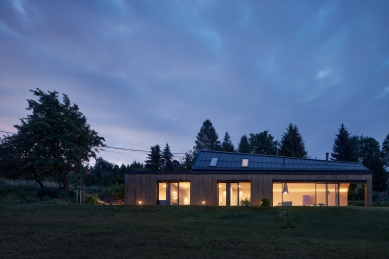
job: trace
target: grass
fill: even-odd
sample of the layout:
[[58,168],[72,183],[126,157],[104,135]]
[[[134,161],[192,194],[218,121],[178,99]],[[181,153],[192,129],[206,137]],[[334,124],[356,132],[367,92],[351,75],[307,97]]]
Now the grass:
[[317,207],[261,208],[257,207],[163,206],[105,206],[83,205],[53,205],[31,204],[29,205],[0,205],[0,258],[316,258],[380,258],[389,252],[389,207]]

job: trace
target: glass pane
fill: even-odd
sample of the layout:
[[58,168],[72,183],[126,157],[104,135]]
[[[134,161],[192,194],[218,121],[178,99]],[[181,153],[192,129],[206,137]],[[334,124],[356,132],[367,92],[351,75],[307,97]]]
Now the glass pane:
[[179,182],[179,205],[190,205],[190,182]]
[[282,206],[282,183],[273,183],[273,206]]
[[226,183],[219,183],[218,186],[218,196],[219,206],[226,206]]
[[160,200],[165,200],[166,202],[166,183],[159,183],[158,186],[159,193],[158,198]]
[[242,158],[242,167],[248,167],[248,165],[249,159],[244,158],[243,160]]
[[327,191],[328,198],[328,202],[327,205],[330,206],[338,206],[338,201],[337,203],[338,197],[337,188],[337,184],[328,184]]
[[178,183],[170,183],[170,205],[178,205]]
[[241,202],[242,200],[249,199],[247,200],[251,201],[251,194],[250,183],[248,182],[240,182],[239,185],[239,202]]
[[216,166],[217,164],[218,158],[212,158],[210,163],[209,166]]
[[319,206],[327,206],[327,191],[326,184],[324,183],[320,183],[316,184],[316,205]]
[[282,188],[288,192],[282,192],[282,205],[285,206],[314,206],[315,203],[316,205],[315,194],[315,183],[284,183],[283,187]]
[[238,206],[238,201],[239,197],[238,190],[238,183],[230,183],[230,205],[233,206]]

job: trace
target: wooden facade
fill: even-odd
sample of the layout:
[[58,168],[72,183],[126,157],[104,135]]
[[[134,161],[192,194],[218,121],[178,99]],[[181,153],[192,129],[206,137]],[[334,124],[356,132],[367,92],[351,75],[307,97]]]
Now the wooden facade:
[[207,205],[218,206],[218,184],[221,182],[251,182],[251,205],[259,205],[261,198],[267,197],[273,200],[273,182],[295,182],[332,183],[361,183],[365,185],[365,206],[372,206],[372,173],[360,173],[354,174],[347,172],[333,173],[335,172],[323,173],[285,173],[263,172],[259,173],[251,172],[230,172],[226,173],[220,172],[203,172],[130,172],[125,175],[125,205],[137,205],[140,201],[144,205],[156,205],[158,198],[158,183],[163,182],[190,182],[190,205],[203,205],[203,201]]

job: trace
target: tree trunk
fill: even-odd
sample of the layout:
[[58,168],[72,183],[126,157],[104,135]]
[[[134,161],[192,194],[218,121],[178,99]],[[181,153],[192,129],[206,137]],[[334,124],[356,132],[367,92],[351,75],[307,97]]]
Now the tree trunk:
[[56,173],[62,181],[63,185],[59,187],[61,188],[59,189],[68,190],[69,190],[69,183],[67,178],[67,174],[62,174],[57,171],[56,172]]
[[34,178],[38,183],[43,190],[44,186],[42,182],[36,175],[37,174],[34,174]]

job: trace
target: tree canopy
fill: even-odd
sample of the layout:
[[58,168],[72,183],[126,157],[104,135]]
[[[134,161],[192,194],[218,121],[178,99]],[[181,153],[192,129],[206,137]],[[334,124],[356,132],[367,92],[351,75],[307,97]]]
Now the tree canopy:
[[285,130],[287,130],[283,135],[280,142],[279,154],[282,156],[294,157],[303,158],[307,158],[308,154],[305,149],[305,144],[299,131],[296,125],[289,124],[288,128]]
[[237,151],[241,153],[251,153],[251,150],[250,145],[248,139],[246,135],[243,135],[240,140],[240,142],[239,142]]
[[231,141],[230,136],[228,132],[226,132],[221,146],[222,150],[228,152],[234,152],[235,150],[235,148]]
[[357,151],[356,153],[358,139],[352,136],[344,126],[343,122],[340,127],[337,135],[336,133],[336,137],[334,140],[333,148],[333,152],[331,152],[331,160],[342,161],[356,162],[357,160]]
[[166,145],[162,153],[163,169],[163,171],[174,171],[174,167],[172,162],[172,158],[173,156],[170,150],[170,147],[167,142]]
[[266,131],[263,131],[263,132],[255,134],[251,133],[249,139],[250,149],[251,153],[256,154],[260,154],[275,155],[277,147],[277,143],[278,142],[274,141],[274,137]]
[[96,158],[96,152],[98,152],[98,147],[104,146],[103,141],[105,141],[103,137],[98,136],[98,133],[91,129],[86,118],[80,111],[76,104],[71,105],[69,97],[63,93],[63,104],[58,99],[58,92],[55,91],[46,93],[38,88],[31,91],[39,100],[28,100],[29,107],[26,109],[33,112],[25,118],[20,119],[21,125],[14,126],[17,130],[17,134],[5,138],[1,150],[10,152],[5,159],[10,163],[17,163],[17,173],[34,179],[44,188],[42,181],[48,177],[56,177],[61,183],[60,188],[69,190],[68,175],[71,173],[82,169],[84,163],[89,161],[91,157]]
[[197,155],[200,150],[221,150],[220,142],[218,138],[218,135],[211,122],[208,118],[207,120],[205,120],[201,128],[196,137],[196,139],[194,149],[195,155],[196,153]]
[[162,153],[159,145],[158,144],[154,146],[151,146],[150,151],[147,158],[148,158],[145,162],[145,166],[148,170],[153,171],[160,171],[162,170],[163,162]]

